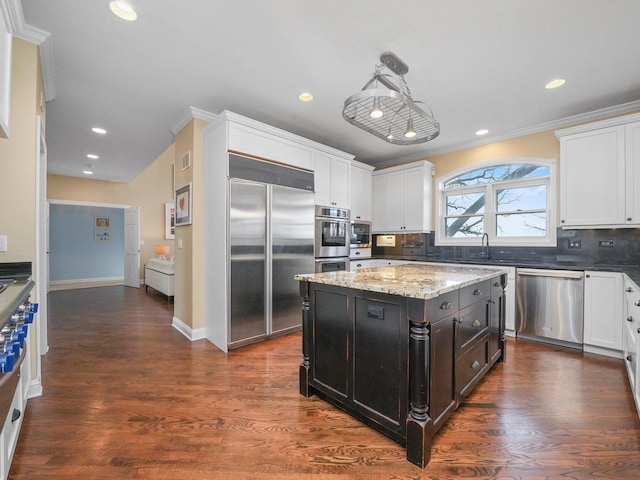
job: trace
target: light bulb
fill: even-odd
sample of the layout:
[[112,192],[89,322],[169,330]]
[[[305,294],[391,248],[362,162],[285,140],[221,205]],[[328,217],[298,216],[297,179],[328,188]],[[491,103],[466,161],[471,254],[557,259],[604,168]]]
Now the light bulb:
[[404,134],[405,138],[412,138],[416,136],[416,133],[413,126],[413,122],[411,118],[410,117],[407,124],[407,128]]
[[381,109],[379,99],[376,97],[374,100],[373,107],[371,111],[370,112],[370,116],[373,118],[378,119],[376,118],[381,118],[384,114],[383,110]]

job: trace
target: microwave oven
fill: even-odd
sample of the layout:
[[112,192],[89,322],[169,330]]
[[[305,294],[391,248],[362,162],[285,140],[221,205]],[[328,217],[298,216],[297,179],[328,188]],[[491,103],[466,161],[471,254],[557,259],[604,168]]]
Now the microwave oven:
[[357,248],[372,248],[371,222],[356,220],[351,220],[351,235],[350,246],[352,249]]

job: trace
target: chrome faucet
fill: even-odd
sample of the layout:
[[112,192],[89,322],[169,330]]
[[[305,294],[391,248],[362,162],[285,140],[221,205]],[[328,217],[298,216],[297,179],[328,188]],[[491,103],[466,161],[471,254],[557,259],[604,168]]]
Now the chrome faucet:
[[[489,237],[487,233],[485,232],[482,237],[481,251],[480,256],[488,260],[490,259],[489,248]],[[485,245],[485,237],[486,239],[486,248]]]

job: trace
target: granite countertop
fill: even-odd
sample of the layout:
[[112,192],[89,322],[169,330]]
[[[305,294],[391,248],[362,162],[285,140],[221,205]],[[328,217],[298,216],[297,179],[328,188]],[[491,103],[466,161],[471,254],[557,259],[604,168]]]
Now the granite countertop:
[[455,265],[447,266],[402,264],[401,265],[367,268],[352,272],[346,271],[295,275],[296,280],[388,294],[412,298],[427,299],[435,298],[444,293],[490,279],[500,274],[507,274],[506,270],[496,266],[478,267]]

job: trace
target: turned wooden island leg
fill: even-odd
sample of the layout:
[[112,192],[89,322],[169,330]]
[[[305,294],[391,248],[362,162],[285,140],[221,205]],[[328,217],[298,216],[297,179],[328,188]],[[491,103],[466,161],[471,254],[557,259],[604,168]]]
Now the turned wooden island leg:
[[309,385],[309,373],[310,365],[309,354],[311,347],[311,325],[309,295],[309,282],[300,282],[300,294],[303,299],[302,304],[302,349],[303,359],[299,369],[299,382],[300,394],[305,397],[310,397],[312,394]]
[[406,424],[406,437],[407,459],[411,462],[423,468],[430,462],[433,428],[432,420],[429,416],[429,331],[426,324],[410,322],[409,361],[409,373],[410,407]]

